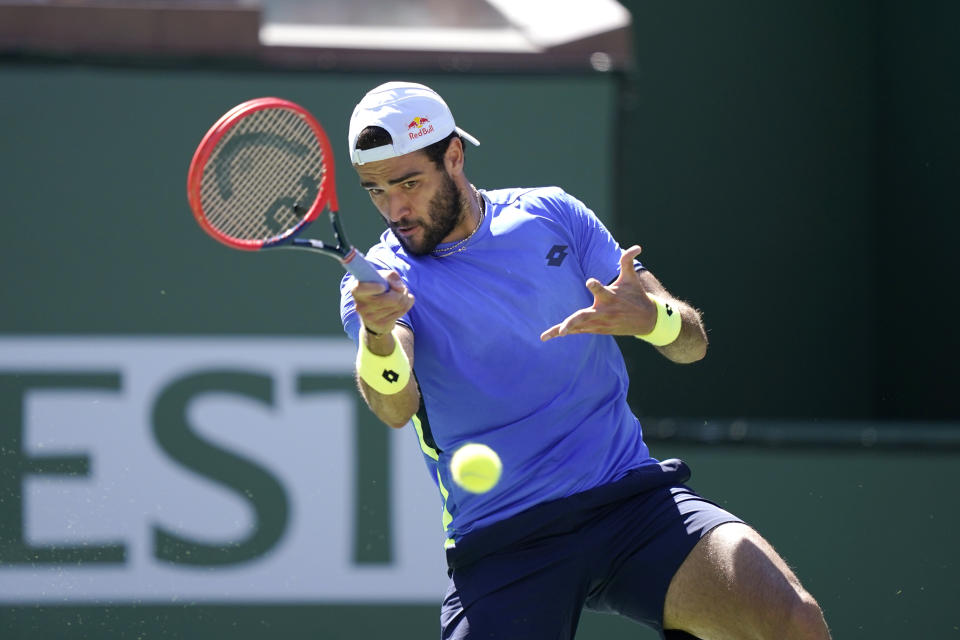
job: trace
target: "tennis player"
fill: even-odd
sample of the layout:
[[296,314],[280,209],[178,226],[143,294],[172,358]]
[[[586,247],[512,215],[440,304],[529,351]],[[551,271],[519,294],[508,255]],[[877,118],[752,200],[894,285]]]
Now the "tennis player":
[[[591,210],[558,187],[478,190],[465,175],[465,147],[479,142],[458,126],[441,96],[422,84],[391,82],[372,89],[356,106],[349,124],[349,152],[359,179],[388,227],[367,257],[386,274],[390,290],[346,276],[341,283],[341,314],[346,333],[358,343],[358,384],[370,408],[388,425],[399,428],[412,422],[430,474],[440,493],[450,583],[440,611],[442,639],[551,640],[573,638],[583,609],[619,614],[656,630],[665,638],[808,640],[830,638],[821,609],[774,549],[753,528],[685,486],[691,472],[683,460],[654,460],[643,440],[641,426],[627,404],[628,377],[614,335],[636,336],[676,363],[703,359],[708,343],[698,310],[671,295],[638,259],[639,246],[623,250]],[[498,452],[504,465],[501,480],[487,493],[470,493],[452,481],[450,455],[467,442],[483,443]]]

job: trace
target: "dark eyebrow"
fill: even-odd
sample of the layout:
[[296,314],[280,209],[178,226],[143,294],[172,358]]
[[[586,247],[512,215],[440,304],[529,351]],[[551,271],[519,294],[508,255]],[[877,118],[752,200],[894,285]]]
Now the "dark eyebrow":
[[[414,177],[421,175],[423,171],[413,171],[398,178],[392,179],[387,181],[389,185],[399,184],[405,182]],[[366,181],[368,182],[361,182],[361,187],[366,188],[373,188],[377,186],[377,183]]]

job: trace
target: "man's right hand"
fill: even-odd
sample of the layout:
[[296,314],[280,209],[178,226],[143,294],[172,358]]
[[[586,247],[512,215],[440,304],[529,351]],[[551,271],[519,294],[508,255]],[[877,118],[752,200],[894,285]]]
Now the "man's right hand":
[[400,277],[396,272],[392,271],[385,276],[390,288],[385,292],[379,284],[358,281],[351,290],[358,313],[364,326],[374,333],[382,335],[392,331],[396,321],[411,309],[415,300]]

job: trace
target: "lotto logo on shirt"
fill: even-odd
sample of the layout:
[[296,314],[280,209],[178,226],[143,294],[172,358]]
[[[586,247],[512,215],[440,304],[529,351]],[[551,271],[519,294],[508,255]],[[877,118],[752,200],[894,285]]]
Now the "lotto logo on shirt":
[[411,140],[431,133],[435,130],[428,118],[422,117],[416,117],[408,124],[408,134]]

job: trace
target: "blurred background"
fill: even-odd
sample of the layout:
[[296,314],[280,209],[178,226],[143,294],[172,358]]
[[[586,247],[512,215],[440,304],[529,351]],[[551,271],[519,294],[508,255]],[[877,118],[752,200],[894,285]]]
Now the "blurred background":
[[[413,431],[388,432],[361,404],[351,382],[352,347],[339,326],[337,264],[297,252],[250,254],[225,249],[200,232],[185,201],[186,170],[198,141],[220,114],[243,100],[272,94],[304,104],[325,125],[337,155],[339,205],[354,244],[373,245],[383,226],[353,176],[345,146],[348,115],[367,89],[394,78],[422,82],[444,95],[460,124],[483,142],[468,153],[468,176],[480,187],[559,185],[591,206],[625,246],[642,244],[642,259],[673,293],[703,310],[712,346],[707,359],[691,366],[671,365],[638,340],[621,342],[632,378],[631,400],[656,458],[682,457],[693,466],[692,486],[753,524],[781,551],[822,606],[836,638],[960,638],[956,588],[960,430],[955,246],[960,235],[960,4],[947,0],[781,0],[777,2],[492,0],[0,1],[0,187],[7,226],[0,247],[0,638],[430,638],[438,636],[438,612],[445,585],[439,498],[424,470]],[[577,639],[655,638],[655,634],[616,618],[587,613]]]

